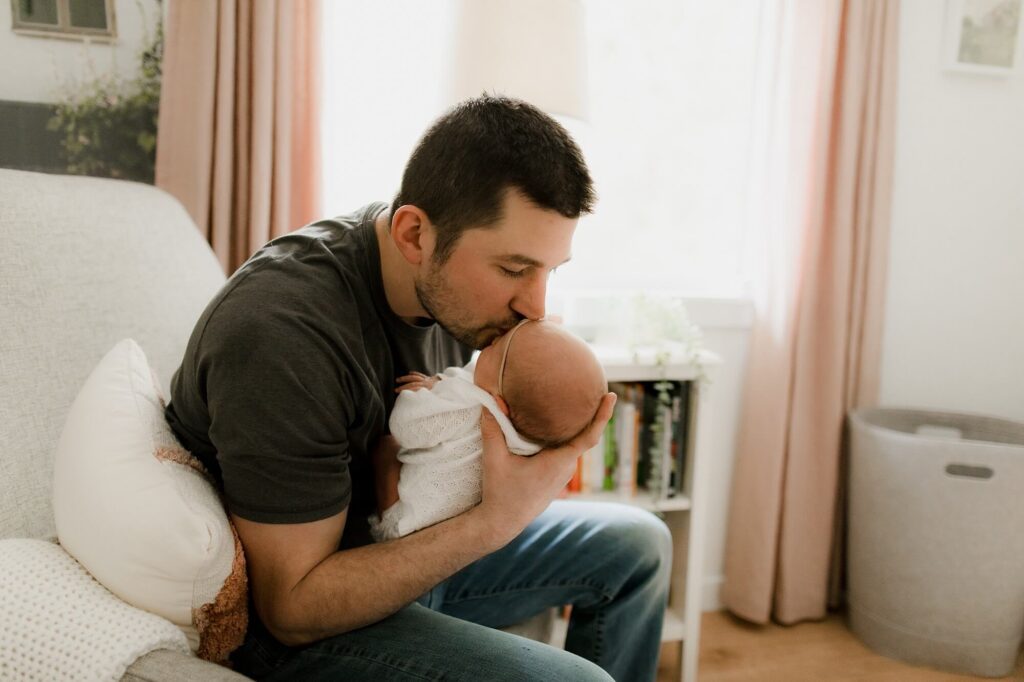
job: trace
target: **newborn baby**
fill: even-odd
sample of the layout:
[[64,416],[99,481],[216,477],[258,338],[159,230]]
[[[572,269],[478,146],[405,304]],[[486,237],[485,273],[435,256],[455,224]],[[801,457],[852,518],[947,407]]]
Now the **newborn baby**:
[[589,424],[608,389],[602,369],[590,348],[580,339],[552,322],[525,320],[481,351],[477,358],[463,368],[451,367],[435,378],[416,373],[399,378],[399,394],[389,422],[391,432],[401,447],[398,458],[402,465],[397,487],[398,501],[382,500],[383,514],[370,517],[371,532],[377,541],[403,536],[466,511],[480,502],[483,445],[480,427],[481,408],[490,410],[501,428],[511,453],[530,456],[542,449],[569,441]]

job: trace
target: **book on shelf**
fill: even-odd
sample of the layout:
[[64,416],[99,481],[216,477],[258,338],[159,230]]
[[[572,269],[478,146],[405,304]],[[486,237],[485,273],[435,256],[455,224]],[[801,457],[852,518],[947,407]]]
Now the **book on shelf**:
[[670,498],[682,494],[689,435],[690,381],[671,382],[664,398],[660,398],[655,382],[613,382],[609,388],[619,396],[612,416],[598,443],[581,457],[575,475],[567,488],[570,492],[589,493],[601,491],[616,491],[628,496],[647,492],[659,498]]
[[615,489],[630,494],[635,493],[636,481],[636,469],[637,463],[636,452],[637,448],[636,444],[638,436],[637,429],[637,415],[635,405],[629,402],[625,402],[616,405],[616,440],[618,444],[615,483]]
[[657,418],[660,419],[660,442],[658,446],[660,454],[660,471],[656,482],[660,489],[660,498],[674,497],[678,491],[674,489],[671,474],[674,468],[674,460],[672,454],[673,431],[672,426],[672,410],[670,406],[659,405]]

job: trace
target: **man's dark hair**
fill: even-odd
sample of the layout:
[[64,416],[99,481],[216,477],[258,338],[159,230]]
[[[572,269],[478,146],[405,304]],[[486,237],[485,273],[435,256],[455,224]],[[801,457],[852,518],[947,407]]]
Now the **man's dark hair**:
[[502,219],[502,203],[507,189],[517,190],[537,206],[573,219],[591,211],[595,198],[590,176],[581,152],[567,131],[554,119],[522,100],[485,94],[459,103],[434,123],[419,142],[405,168],[400,189],[392,204],[392,214],[403,205],[414,205],[424,211],[438,231],[434,259],[439,264],[447,260],[465,228],[490,226]]

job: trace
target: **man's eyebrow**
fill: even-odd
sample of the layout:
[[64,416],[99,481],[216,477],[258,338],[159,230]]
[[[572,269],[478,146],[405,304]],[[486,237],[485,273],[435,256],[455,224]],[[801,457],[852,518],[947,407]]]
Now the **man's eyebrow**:
[[[537,260],[521,254],[506,254],[498,257],[498,260],[519,264],[530,267],[543,268],[544,264]],[[571,260],[571,256],[570,256],[557,266],[558,267],[567,263]]]

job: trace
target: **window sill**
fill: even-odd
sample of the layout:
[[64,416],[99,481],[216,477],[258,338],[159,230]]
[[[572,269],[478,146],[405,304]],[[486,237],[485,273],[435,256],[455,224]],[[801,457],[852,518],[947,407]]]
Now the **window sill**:
[[28,37],[48,38],[58,40],[111,45],[119,42],[116,35],[100,33],[76,33],[61,31],[54,31],[42,29],[14,28],[11,31],[17,35]]

